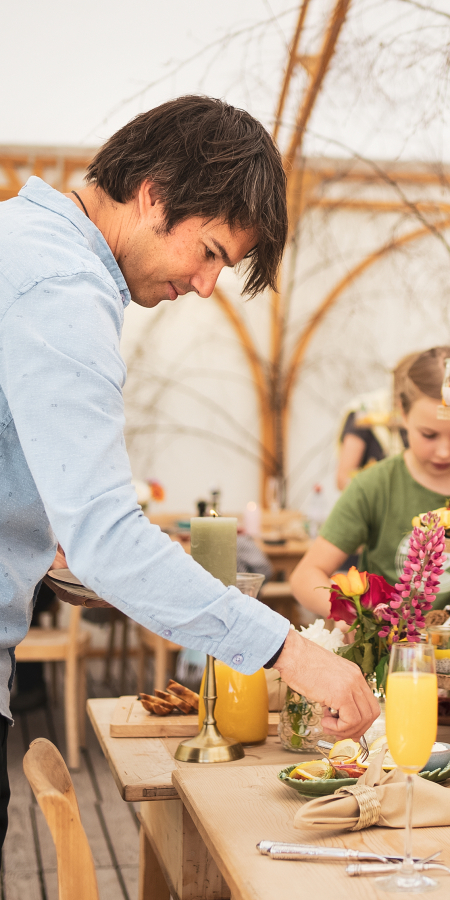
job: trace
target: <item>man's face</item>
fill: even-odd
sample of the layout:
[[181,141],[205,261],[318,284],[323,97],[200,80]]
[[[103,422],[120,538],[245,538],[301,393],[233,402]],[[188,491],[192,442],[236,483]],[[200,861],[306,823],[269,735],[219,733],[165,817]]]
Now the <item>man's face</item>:
[[144,307],[152,308],[164,300],[174,300],[178,296],[193,291],[205,298],[211,295],[221,270],[225,266],[235,267],[256,244],[256,235],[251,231],[240,229],[232,230],[218,218],[209,221],[196,217],[188,218],[177,225],[168,233],[164,232],[164,210],[160,201],[154,199],[141,187],[126,238],[123,242],[118,262],[129,288],[133,301]]

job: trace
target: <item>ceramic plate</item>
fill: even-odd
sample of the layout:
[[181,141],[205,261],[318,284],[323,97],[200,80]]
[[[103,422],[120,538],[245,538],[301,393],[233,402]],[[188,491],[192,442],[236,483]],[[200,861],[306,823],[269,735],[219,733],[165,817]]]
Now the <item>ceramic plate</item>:
[[53,569],[46,574],[48,578],[64,590],[77,596],[81,596],[87,599],[100,599],[96,593],[83,585],[76,576],[71,573],[69,569]]
[[290,773],[300,764],[298,763],[285,768],[277,774],[279,779],[302,795],[309,797],[323,796],[332,794],[341,787],[356,784],[357,778],[346,778],[330,779],[322,781],[304,781],[290,778]]
[[[332,794],[341,787],[356,784],[358,779],[354,778],[348,778],[330,779],[322,781],[305,781],[289,778],[290,774],[296,767],[299,763],[288,766],[278,773],[278,778],[285,784],[304,796],[312,798]],[[444,769],[439,768],[433,771],[423,771],[419,773],[419,776],[434,782],[441,783],[450,778],[450,761]]]

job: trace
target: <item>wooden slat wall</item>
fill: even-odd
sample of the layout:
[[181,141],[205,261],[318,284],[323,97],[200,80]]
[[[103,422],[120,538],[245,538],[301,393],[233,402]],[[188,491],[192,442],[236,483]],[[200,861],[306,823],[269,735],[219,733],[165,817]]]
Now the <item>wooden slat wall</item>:
[[0,147],[0,202],[15,196],[31,174],[41,177],[55,188],[63,192],[81,186],[86,168],[95,153],[95,148],[86,148],[79,151],[73,148],[61,148],[29,147]]

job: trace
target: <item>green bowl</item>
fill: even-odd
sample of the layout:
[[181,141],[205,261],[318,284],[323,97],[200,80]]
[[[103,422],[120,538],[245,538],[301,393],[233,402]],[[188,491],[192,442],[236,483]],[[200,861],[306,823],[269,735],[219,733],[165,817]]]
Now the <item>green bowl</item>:
[[[310,798],[334,794],[339,788],[351,785],[356,784],[358,779],[354,778],[342,778],[312,781],[304,781],[290,778],[290,773],[300,764],[298,763],[286,767],[278,773],[278,778],[285,784],[304,796]],[[450,761],[444,769],[437,769],[431,772],[427,771],[420,772],[418,776],[440,784],[450,778]]]
[[332,794],[341,787],[356,784],[357,778],[337,778],[325,780],[309,781],[305,781],[289,778],[290,774],[299,764],[299,763],[285,767],[282,771],[278,773],[278,777],[281,781],[301,794],[308,797],[323,796]]

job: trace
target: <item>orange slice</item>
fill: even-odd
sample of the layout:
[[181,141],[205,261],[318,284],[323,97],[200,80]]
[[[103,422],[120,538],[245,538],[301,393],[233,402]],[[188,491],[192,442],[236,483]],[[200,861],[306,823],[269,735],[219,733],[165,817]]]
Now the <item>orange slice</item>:
[[335,762],[336,764],[341,763],[354,763],[361,751],[360,745],[351,739],[345,739],[335,743],[329,753],[329,760]]
[[334,776],[334,769],[326,759],[322,759],[303,762],[292,771],[289,777],[295,779],[308,781],[317,780],[328,780]]

